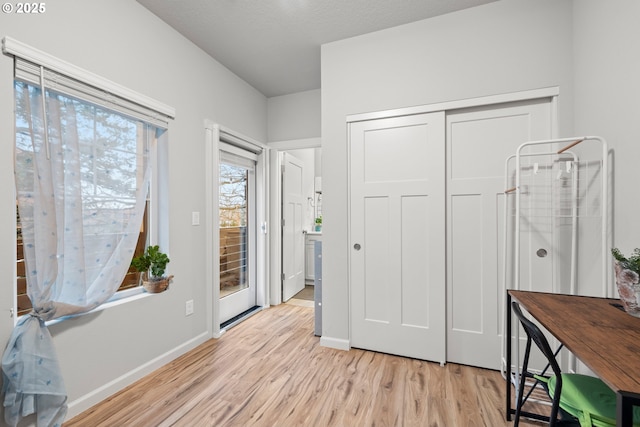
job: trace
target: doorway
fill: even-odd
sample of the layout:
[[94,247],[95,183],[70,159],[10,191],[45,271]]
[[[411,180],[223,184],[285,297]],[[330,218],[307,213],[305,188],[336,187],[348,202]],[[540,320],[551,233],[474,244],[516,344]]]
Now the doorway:
[[281,175],[282,227],[281,231],[282,251],[282,301],[286,302],[293,298],[300,299],[313,290],[313,248],[309,247],[310,242],[321,239],[321,227],[316,227],[316,223],[320,224],[321,213],[320,164],[321,149],[317,148],[306,148],[285,151],[280,153]]
[[[205,164],[206,168],[205,231],[207,265],[206,272],[206,300],[211,337],[218,338],[229,328],[269,305],[267,220],[269,204],[267,183],[269,174],[268,147],[257,141],[207,120],[205,124]],[[199,226],[199,212],[192,212],[192,225]]]
[[[276,142],[270,143],[271,153],[269,165],[271,198],[270,209],[270,228],[273,237],[279,232],[279,238],[272,238],[270,242],[270,260],[271,276],[270,301],[273,306],[287,301],[285,297],[294,296],[287,292],[284,287],[287,274],[284,264],[292,260],[292,256],[284,254],[292,252],[286,237],[290,232],[283,229],[282,219],[286,224],[283,189],[284,181],[282,171],[285,153],[293,157],[302,164],[302,183],[301,230],[298,236],[297,245],[304,245],[297,253],[303,258],[297,257],[297,263],[303,262],[302,274],[303,290],[306,284],[312,285],[314,281],[307,279],[308,268],[307,247],[306,242],[310,233],[314,231],[316,219],[321,213],[321,155],[320,138],[309,138],[311,139]],[[321,237],[321,230],[315,236]]]

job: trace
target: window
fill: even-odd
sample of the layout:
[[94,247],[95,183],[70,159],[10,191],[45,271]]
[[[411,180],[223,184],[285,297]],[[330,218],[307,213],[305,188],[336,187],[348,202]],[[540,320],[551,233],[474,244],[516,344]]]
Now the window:
[[[80,222],[80,252],[87,260],[84,274],[89,285],[101,274],[98,264],[107,265],[109,253],[105,248],[127,240],[129,249],[138,239],[133,256],[142,252],[148,244],[162,243],[162,234],[153,229],[164,223],[159,214],[158,201],[162,196],[161,186],[151,168],[162,169],[166,163],[166,126],[174,111],[164,105],[158,110],[145,107],[151,100],[5,37],[3,46],[5,53],[15,54],[15,144],[17,194],[16,215],[16,277],[18,315],[29,312],[32,304],[26,294],[26,275],[36,275],[35,270],[25,268],[25,255],[33,246],[23,247],[23,224],[33,224],[33,216],[40,213],[30,193],[47,181],[64,181],[70,190],[55,196],[79,207],[75,220]],[[56,208],[57,225],[50,226],[45,231],[58,239],[58,248],[62,247],[62,235],[68,235],[75,231],[73,224]],[[36,174],[38,157],[41,163],[45,150],[47,159],[54,157],[64,160],[51,163],[47,180],[42,180]],[[117,290],[124,290],[138,285],[137,274],[130,269]],[[54,66],[49,68],[24,59],[21,55],[42,60]],[[68,246],[56,252],[59,258],[68,258]],[[44,232],[30,226],[31,235]],[[133,223],[139,230],[137,236],[131,233]],[[112,280],[112,292],[119,286]],[[127,267],[121,262],[119,271]],[[144,215],[140,209],[144,204]]]
[[[67,139],[76,139],[79,146],[78,154],[75,160],[80,163],[83,208],[88,217],[85,221],[85,242],[88,246],[93,241],[104,239],[104,235],[120,232],[106,224],[110,214],[99,216],[96,211],[104,212],[134,209],[135,198],[128,197],[129,189],[139,184],[145,169],[140,159],[146,158],[141,152],[151,152],[155,141],[155,127],[111,110],[47,89],[46,96],[48,101],[55,100],[55,106],[49,114],[48,121],[57,121],[48,127],[52,141],[49,155],[56,155],[55,150],[65,149]],[[38,137],[35,133],[32,112],[34,96],[41,88],[16,79],[15,88],[16,164],[23,166],[16,169],[22,173],[34,173],[23,165],[32,165],[34,153],[33,139]],[[25,264],[19,208],[17,214],[17,276],[18,314],[24,314],[32,308],[26,293]],[[134,256],[144,251],[148,242],[149,220],[145,211]],[[137,273],[131,268],[122,282],[119,290],[127,289],[138,285]]]

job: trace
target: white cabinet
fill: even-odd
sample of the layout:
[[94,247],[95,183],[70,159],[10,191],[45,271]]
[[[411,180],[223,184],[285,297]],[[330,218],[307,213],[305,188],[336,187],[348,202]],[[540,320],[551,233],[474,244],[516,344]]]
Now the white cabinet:
[[313,281],[315,279],[314,270],[314,245],[316,241],[321,241],[323,236],[319,233],[314,233],[306,233],[305,242],[305,279]]

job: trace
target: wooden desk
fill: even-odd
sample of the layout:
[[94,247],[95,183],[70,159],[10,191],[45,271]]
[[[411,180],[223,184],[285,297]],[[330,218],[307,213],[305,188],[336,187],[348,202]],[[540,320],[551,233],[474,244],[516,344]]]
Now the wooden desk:
[[617,426],[632,426],[633,405],[640,406],[640,318],[635,318],[616,306],[621,302],[617,299],[612,299],[522,291],[509,290],[507,294],[507,330],[506,336],[507,370],[507,420],[513,412],[511,408],[511,321],[511,299],[518,301],[522,307],[612,389],[617,394]]

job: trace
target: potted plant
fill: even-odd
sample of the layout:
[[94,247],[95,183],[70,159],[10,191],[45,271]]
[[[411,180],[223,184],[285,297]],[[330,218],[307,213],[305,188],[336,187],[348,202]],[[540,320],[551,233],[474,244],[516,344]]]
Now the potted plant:
[[141,277],[143,286],[149,293],[157,293],[165,291],[174,275],[169,276],[165,276],[165,271],[167,264],[171,261],[165,253],[161,252],[158,245],[148,246],[144,253],[132,259],[131,266],[141,273]]
[[640,248],[636,248],[628,258],[621,253],[619,249],[613,247],[612,254],[614,258],[615,278],[618,291],[623,306],[626,312],[636,317],[640,317]]

